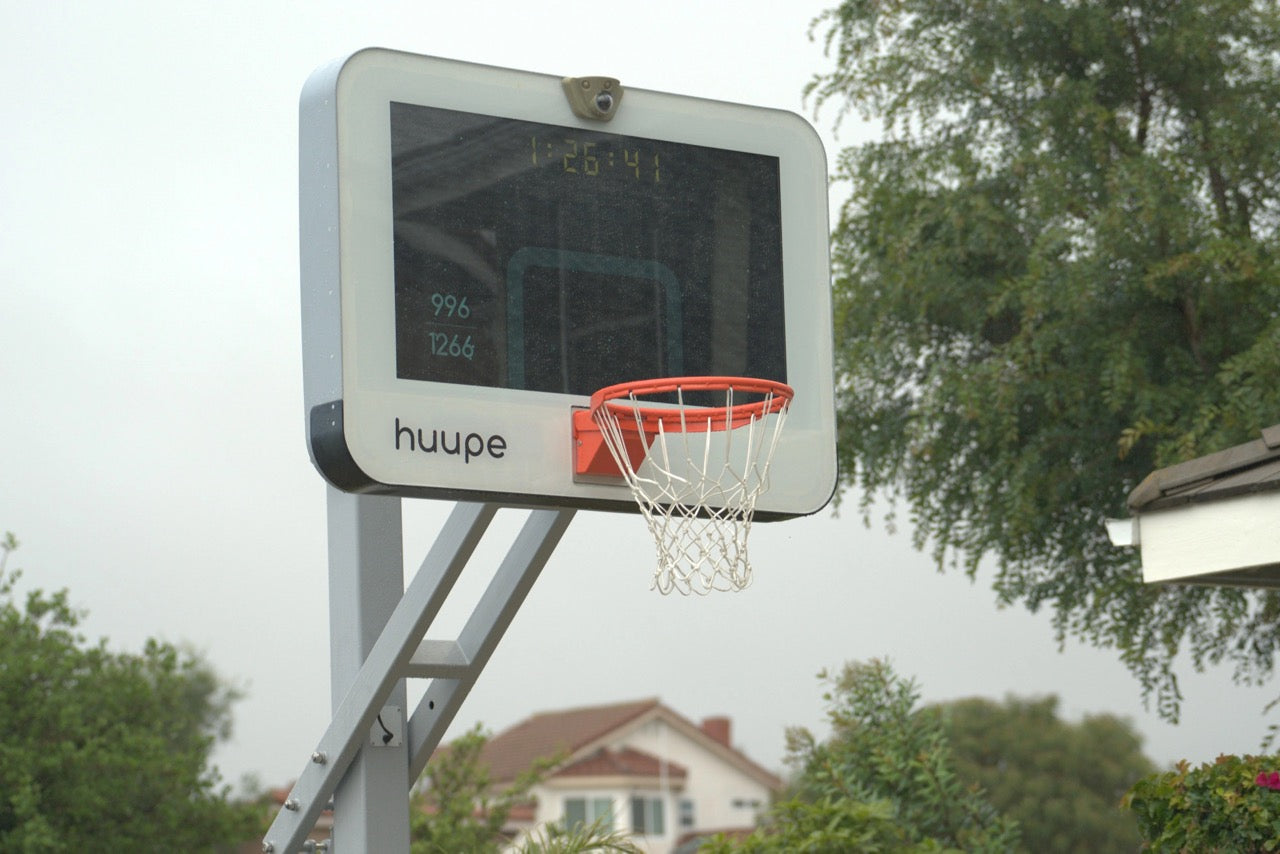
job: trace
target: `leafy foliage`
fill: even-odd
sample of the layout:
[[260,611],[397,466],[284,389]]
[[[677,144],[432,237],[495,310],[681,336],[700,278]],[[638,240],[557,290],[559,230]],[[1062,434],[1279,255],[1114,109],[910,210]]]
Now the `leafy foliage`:
[[1193,769],[1184,760],[1174,771],[1150,776],[1139,781],[1125,797],[1125,803],[1136,815],[1147,848],[1154,852],[1271,852],[1280,850],[1280,792],[1258,781],[1280,767],[1280,757],[1222,756],[1212,763]]
[[814,100],[883,120],[884,139],[842,152],[837,172],[853,189],[833,236],[841,458],[845,482],[860,488],[868,509],[875,494],[907,501],[919,546],[931,543],[941,566],[952,560],[973,574],[985,556],[994,558],[998,600],[1052,608],[1056,633],[1115,648],[1166,717],[1176,718],[1180,696],[1171,662],[1184,650],[1196,666],[1228,660],[1246,682],[1270,675],[1280,632],[1280,598],[1236,589],[1144,589],[1134,554],[1109,546],[1102,520],[1125,513],[1124,497],[1148,471],[1250,439],[1280,415],[1280,115],[1280,10],[1271,0],[953,0],[847,0],[817,21],[835,66],[808,87]]
[[806,799],[843,798],[864,802],[887,801],[894,805],[894,819],[906,828],[912,841],[932,840],[970,852],[1007,850],[1018,837],[1015,827],[998,815],[979,790],[958,778],[949,739],[938,717],[918,709],[919,691],[914,681],[899,677],[885,661],[846,664],[837,674],[822,674],[829,687],[823,696],[832,733],[824,743],[802,728],[788,732],[788,761],[800,770],[797,794]]
[[[464,851],[473,854],[502,851],[508,842],[502,833],[513,808],[529,800],[531,791],[562,758],[558,756],[540,760],[506,786],[496,786],[482,757],[489,735],[478,725],[436,753],[428,764],[425,774],[427,784],[414,796],[411,814],[411,854],[452,854]],[[626,835],[598,822],[568,828],[552,824],[522,842],[517,850],[526,854],[578,854],[582,852],[611,852],[627,854],[639,851]]]
[[1137,851],[1140,839],[1134,816],[1120,807],[1121,797],[1139,779],[1156,771],[1154,765],[1141,752],[1141,739],[1128,722],[1110,715],[1087,716],[1080,723],[1069,723],[1058,718],[1056,696],[1034,700],[1009,698],[1002,703],[977,698],[955,701],[932,707],[943,723],[951,745],[957,776],[981,786],[989,803],[1004,816],[1018,823],[1024,849],[1042,854],[1054,852],[1089,852],[1095,854]]
[[[958,777],[949,741],[939,716],[917,707],[919,696],[915,683],[898,677],[887,662],[849,663],[837,674],[821,674],[829,689],[823,694],[832,735],[822,743],[804,728],[788,732],[788,762],[798,770],[792,798],[773,809],[761,829],[739,846],[745,851],[928,851],[1005,852],[1017,847],[1017,826],[999,816],[977,788]],[[738,849],[722,838],[707,851],[726,852]]]
[[504,842],[501,832],[513,808],[527,799],[530,791],[542,778],[555,761],[539,762],[506,787],[496,788],[481,757],[489,737],[479,724],[438,752],[429,761],[425,774],[428,783],[415,795],[411,812],[411,854],[449,854],[460,851],[475,852],[498,851]]
[[722,834],[699,847],[699,854],[769,854],[773,852],[857,852],[861,854],[913,854],[946,850],[934,840],[911,842],[907,831],[895,821],[893,806],[888,800],[871,803],[828,797],[816,802],[793,798],[777,804],[772,810],[766,827],[741,840],[734,840]]
[[607,826],[602,817],[590,823],[579,823],[569,829],[559,822],[547,825],[524,840],[518,848],[519,854],[586,854],[590,852],[603,852],[607,854],[641,854],[642,849],[638,848],[624,831]]
[[70,605],[67,592],[30,591],[23,606],[14,601],[14,585],[21,573],[4,569],[17,542],[10,533],[0,543],[0,850],[26,852],[92,851],[108,843],[113,849],[142,852],[206,851],[254,837],[263,827],[259,812],[231,804],[208,759],[217,737],[230,734],[230,705],[237,697],[198,656],[150,639],[138,655],[110,651],[103,642],[91,645],[75,630],[81,617]]

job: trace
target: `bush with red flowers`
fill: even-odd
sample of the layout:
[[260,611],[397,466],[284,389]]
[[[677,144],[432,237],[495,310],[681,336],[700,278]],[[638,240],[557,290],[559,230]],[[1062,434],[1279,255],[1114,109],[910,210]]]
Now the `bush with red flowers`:
[[1194,769],[1184,760],[1173,771],[1149,776],[1141,780],[1126,794],[1123,803],[1136,814],[1147,850],[1155,852],[1243,852],[1280,852],[1280,756],[1221,756]]

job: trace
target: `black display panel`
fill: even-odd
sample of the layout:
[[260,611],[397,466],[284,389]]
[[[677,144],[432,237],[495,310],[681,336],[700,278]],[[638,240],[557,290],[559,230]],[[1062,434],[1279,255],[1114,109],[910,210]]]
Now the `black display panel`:
[[615,382],[664,376],[727,375],[786,380],[779,169],[776,157],[397,103],[390,104],[394,240],[396,368],[398,378],[585,395]]

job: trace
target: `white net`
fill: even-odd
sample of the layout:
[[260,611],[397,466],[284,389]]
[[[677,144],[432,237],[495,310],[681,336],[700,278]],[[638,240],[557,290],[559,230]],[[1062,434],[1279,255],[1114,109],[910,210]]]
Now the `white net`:
[[[676,388],[677,401],[669,415],[656,420],[641,413],[653,407],[632,394],[594,410],[593,416],[643,515],[658,547],[652,587],[665,594],[674,590],[684,594],[743,590],[753,579],[746,545],[758,497],[769,488],[768,471],[786,416],[789,399],[775,400],[772,392],[765,392],[763,401],[735,421],[734,388],[725,388],[723,408],[686,405],[682,389]],[[649,451],[636,467],[625,450],[626,433],[639,433]]]

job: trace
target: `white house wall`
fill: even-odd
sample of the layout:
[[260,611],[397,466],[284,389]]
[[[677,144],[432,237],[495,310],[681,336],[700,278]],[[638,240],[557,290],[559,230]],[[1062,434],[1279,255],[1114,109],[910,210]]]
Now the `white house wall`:
[[[674,848],[678,839],[691,831],[710,831],[753,826],[759,814],[768,807],[771,795],[769,788],[699,741],[672,727],[660,718],[654,718],[634,729],[624,729],[619,736],[601,745],[613,750],[630,747],[680,766],[687,772],[683,779],[669,779],[664,793],[661,783],[650,778],[633,782],[614,777],[605,780],[598,778],[552,777],[533,789],[537,804],[536,824],[556,822],[564,816],[566,798],[609,798],[613,799],[615,829],[631,832],[631,796],[659,797],[663,801],[664,832],[661,836],[631,837],[648,854],[665,854]],[[681,826],[679,804],[685,798],[694,802],[694,823],[691,827]]]
[[541,784],[530,791],[538,803],[536,823],[540,825],[560,821],[565,813],[565,800],[573,798],[584,798],[588,800],[599,798],[610,798],[614,804],[614,829],[630,831],[630,789],[624,787],[592,788],[579,785],[575,786],[573,780],[569,778]]
[[754,825],[759,813],[769,805],[771,794],[767,786],[753,779],[727,760],[710,751],[702,744],[669,725],[659,717],[629,733],[626,745],[659,757],[665,757],[687,769],[685,796],[695,799],[695,828],[716,829]]

